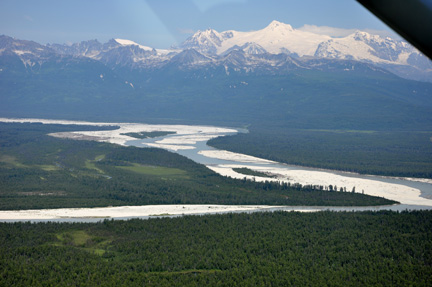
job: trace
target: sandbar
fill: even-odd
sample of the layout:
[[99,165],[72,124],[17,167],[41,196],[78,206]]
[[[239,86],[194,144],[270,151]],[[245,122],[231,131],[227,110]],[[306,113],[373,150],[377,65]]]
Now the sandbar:
[[181,215],[231,212],[238,211],[255,211],[275,208],[275,206],[259,205],[147,205],[145,206],[125,206],[111,207],[89,208],[68,208],[50,209],[28,210],[6,211],[0,211],[0,220],[38,220],[70,218],[114,218],[156,216]]

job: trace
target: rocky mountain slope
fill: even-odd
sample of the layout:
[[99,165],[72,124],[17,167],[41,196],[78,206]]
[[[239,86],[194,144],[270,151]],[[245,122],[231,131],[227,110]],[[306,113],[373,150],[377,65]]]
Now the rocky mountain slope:
[[0,37],[0,55],[9,54],[15,54],[20,58],[24,65],[30,67],[41,63],[53,55],[83,57],[102,62],[112,68],[123,67],[133,69],[153,69],[167,66],[178,65],[184,68],[193,68],[207,66],[224,66],[228,74],[230,70],[255,71],[265,71],[273,73],[281,73],[281,67],[294,66],[310,69],[310,64],[323,59],[325,64],[330,60],[346,60],[362,62],[387,70],[401,77],[409,79],[432,82],[432,62],[406,42],[358,31],[343,38],[333,38],[329,36],[316,34],[295,29],[289,25],[274,20],[271,24],[261,30],[248,32],[231,31],[219,32],[211,29],[196,32],[176,49],[167,50],[157,49],[141,45],[130,40],[118,39],[113,39],[103,44],[95,40],[85,41],[71,45],[59,44],[49,44],[45,46],[29,41],[23,41],[4,36]]
[[[358,32],[344,38],[334,38],[302,32],[280,22],[275,22],[261,31],[247,32],[230,31],[219,33],[212,30],[198,32],[176,49],[160,50],[140,45],[129,40],[113,39],[104,44],[94,40],[68,45],[53,44],[45,45],[0,35],[0,115],[15,117],[38,117],[101,120],[187,122],[241,126],[253,124],[298,128],[386,129],[429,130],[432,125],[432,84],[404,79],[394,75],[395,71],[407,78],[420,79],[419,74],[430,81],[430,62],[406,43]],[[299,46],[301,40],[308,43]]]
[[290,25],[274,21],[265,28],[261,30],[249,32],[227,31],[220,33],[214,30],[199,31],[185,41],[180,47],[184,49],[195,49],[203,54],[216,55],[221,55],[233,49],[241,50],[247,53],[266,53],[277,54],[282,53],[297,57],[313,57],[321,59],[346,59],[360,61],[373,64],[386,69],[402,77],[417,80],[432,82],[432,63],[416,49],[406,42],[358,31],[343,38],[333,38],[329,36],[294,29]]

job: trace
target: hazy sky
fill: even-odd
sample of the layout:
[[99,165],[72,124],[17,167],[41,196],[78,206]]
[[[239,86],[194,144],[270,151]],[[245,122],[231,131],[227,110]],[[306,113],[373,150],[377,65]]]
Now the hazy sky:
[[84,40],[97,39],[102,43],[112,38],[120,38],[132,40],[141,44],[157,48],[167,48],[184,40],[195,31],[212,28],[220,32],[227,30],[249,31],[263,29],[274,19],[291,25],[295,28],[301,28],[318,32],[334,33],[340,36],[347,31],[328,28],[335,28],[390,31],[387,27],[354,0],[37,0],[0,0],[0,33],[20,39],[33,40],[42,43],[70,43]]

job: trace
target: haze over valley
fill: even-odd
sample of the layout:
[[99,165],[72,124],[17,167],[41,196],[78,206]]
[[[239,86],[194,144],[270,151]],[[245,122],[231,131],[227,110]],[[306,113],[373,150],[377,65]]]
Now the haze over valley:
[[238,126],[263,123],[298,128],[401,129],[425,130],[430,127],[431,62],[406,42],[358,31],[341,39],[295,29],[284,23],[273,21],[264,29],[251,32],[226,31],[220,33],[211,29],[197,32],[174,50],[160,50],[140,45],[127,40],[113,39],[103,45],[95,40],[66,45],[58,44],[41,45],[35,42],[2,36],[0,43],[0,57],[2,104],[0,111],[4,116],[99,120],[187,122]]
[[199,0],[92,1],[17,1],[0,2],[0,93],[0,275],[0,286],[98,286],[377,286],[432,286],[432,61],[396,35],[354,1],[303,1]]

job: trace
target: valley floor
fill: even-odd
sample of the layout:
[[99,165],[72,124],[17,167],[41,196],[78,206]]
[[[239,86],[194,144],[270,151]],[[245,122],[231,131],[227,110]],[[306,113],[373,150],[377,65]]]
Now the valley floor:
[[[352,173],[344,173],[318,169],[314,169],[283,165],[276,162],[233,152],[212,149],[207,146],[203,148],[199,144],[204,143],[213,138],[237,132],[233,129],[205,126],[163,125],[151,125],[132,123],[98,123],[36,119],[2,119],[0,121],[12,123],[32,123],[107,126],[117,127],[112,130],[94,131],[81,131],[50,134],[56,137],[86,140],[93,140],[121,145],[129,145],[157,147],[180,153],[194,151],[192,159],[204,164],[209,168],[219,174],[239,179],[247,179],[259,182],[273,181],[280,182],[298,183],[305,185],[330,187],[337,191],[342,188],[346,192],[353,192],[382,197],[400,202],[403,206],[429,209],[432,205],[432,200],[424,197],[432,198],[432,180],[426,179],[398,178],[365,176]],[[97,208],[81,208],[5,211],[0,212],[0,220],[33,220],[76,218],[123,218],[156,216],[165,215],[199,214],[240,211],[253,211],[271,209],[277,206],[259,205],[184,205],[166,205],[124,206]],[[142,141],[125,134],[160,131],[176,132],[165,137],[157,138],[153,141]],[[248,175],[236,172],[232,169],[245,167],[268,174],[268,177]],[[308,208],[287,207],[288,210],[311,211],[322,210],[326,207]],[[95,166],[96,160],[92,162],[86,162],[89,168],[102,172]],[[128,167],[132,170],[138,170],[138,167]],[[188,157],[192,154],[182,154]],[[200,160],[195,159],[200,156]]]
[[[239,179],[245,178],[256,181],[275,181],[297,183],[304,185],[311,185],[332,186],[337,190],[342,187],[349,191],[353,190],[369,195],[382,197],[396,201],[402,204],[432,206],[432,190],[432,179],[397,178],[385,177],[364,176],[354,173],[344,173],[327,170],[288,166],[272,161],[239,153],[211,149],[207,147],[203,150],[198,147],[196,143],[205,142],[215,137],[237,132],[233,129],[205,126],[163,125],[151,125],[131,123],[114,123],[110,125],[120,125],[119,129],[108,131],[90,131],[54,134],[56,136],[71,138],[82,137],[112,143],[124,145],[147,146],[161,148],[180,153],[185,150],[196,150],[196,154],[204,156],[191,158],[221,175]],[[176,134],[144,144],[140,143],[130,143],[133,138],[123,135],[128,132],[156,131],[173,130]],[[232,169],[246,167],[258,171],[276,175],[276,178],[251,176],[238,173]],[[191,154],[182,153],[188,157]],[[67,121],[64,123],[77,123]],[[53,122],[49,120],[44,123]],[[43,122],[46,120],[37,120]]]

